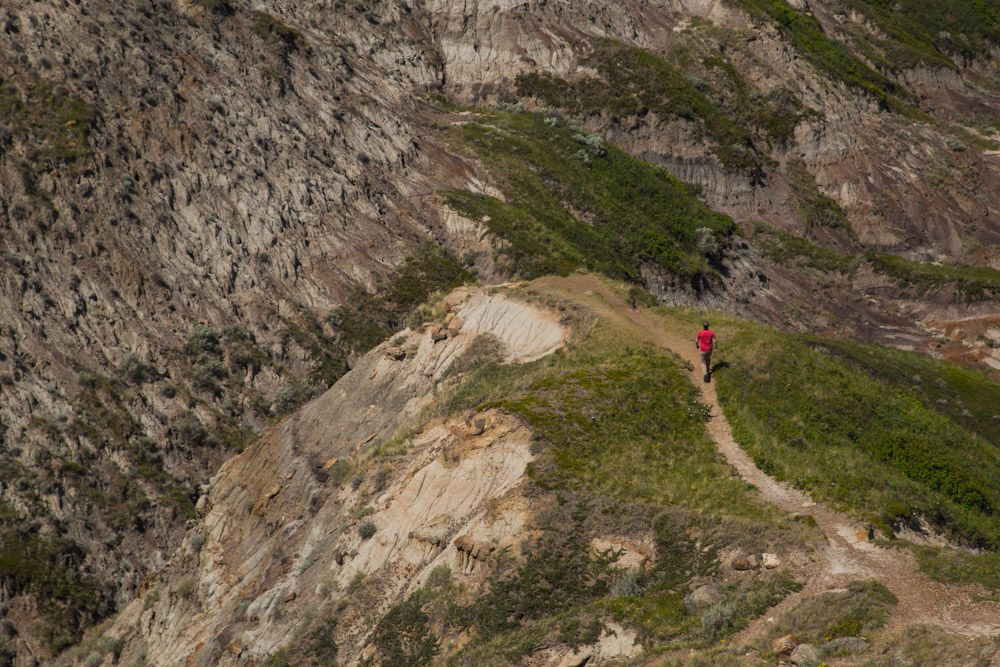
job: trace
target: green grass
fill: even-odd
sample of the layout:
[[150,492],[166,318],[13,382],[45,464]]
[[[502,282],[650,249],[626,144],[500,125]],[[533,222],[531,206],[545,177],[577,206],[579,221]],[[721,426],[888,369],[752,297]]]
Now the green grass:
[[408,318],[437,291],[447,291],[475,281],[475,276],[447,249],[423,248],[400,264],[392,274],[377,284],[372,294],[359,285],[351,289],[345,305],[328,313],[327,320],[339,334],[347,350],[367,351],[407,325]]
[[954,265],[942,265],[922,263],[883,253],[869,252],[864,256],[876,270],[893,278],[903,284],[926,289],[954,285],[967,301],[994,298],[1000,293],[1000,271],[992,268]]
[[[536,457],[528,472],[538,537],[496,557],[489,594],[474,602],[457,604],[452,616],[458,628],[471,632],[472,641],[448,660],[451,665],[495,655],[500,662],[515,664],[534,647],[545,642],[590,643],[600,632],[600,618],[608,616],[636,630],[649,646],[676,643],[707,645],[717,637],[703,633],[700,617],[687,614],[682,599],[693,577],[714,575],[719,565],[718,548],[739,546],[753,551],[798,540],[792,529],[779,528],[769,510],[757,504],[751,491],[720,459],[705,429],[706,411],[679,360],[657,349],[643,346],[617,323],[599,321],[591,331],[580,330],[576,344],[531,364],[503,366],[491,361],[473,368],[442,396],[439,406],[444,415],[489,407],[517,415],[532,427]],[[646,530],[655,536],[656,562],[640,569],[629,586],[615,590],[621,572],[614,553],[595,554],[588,545],[593,536]],[[718,631],[727,636],[797,587],[790,579],[777,577],[772,585],[727,591],[738,613]]]
[[819,71],[834,80],[839,81],[873,96],[885,109],[916,115],[920,114],[912,106],[912,94],[899,84],[871,67],[855,54],[847,44],[830,36],[810,13],[797,11],[781,0],[727,0],[732,4],[745,10],[756,20],[770,22],[797,51]]
[[967,584],[980,584],[990,592],[992,598],[1000,601],[1000,554],[987,552],[977,553],[951,548],[940,548],[913,544],[912,548],[917,558],[920,570],[935,580],[946,583]]
[[13,595],[28,591],[38,601],[42,619],[40,635],[45,638],[50,650],[57,652],[78,641],[82,635],[83,628],[108,615],[112,609],[111,601],[95,582],[83,572],[83,551],[73,540],[50,533],[42,533],[37,525],[23,517],[9,504],[3,502],[0,506],[0,581],[8,592]]
[[771,652],[770,639],[794,633],[801,642],[820,644],[833,638],[853,636],[867,636],[884,626],[898,600],[895,595],[879,582],[853,581],[846,588],[832,590],[804,599],[778,619],[769,629],[767,638],[760,641],[758,645],[763,653]]
[[885,54],[887,62],[895,62],[895,70],[921,64],[953,67],[956,60],[967,58],[988,58],[990,48],[1000,43],[1000,7],[988,0],[951,0],[945,5],[933,0],[846,0],[848,6],[861,12],[888,36],[888,40],[879,40],[877,44]]
[[847,274],[851,272],[856,260],[849,256],[843,255],[814,244],[800,237],[783,230],[758,222],[751,240],[761,250],[763,255],[775,263],[788,267],[813,269],[819,271]]
[[96,107],[83,101],[69,92],[66,87],[54,84],[37,76],[24,76],[16,79],[0,77],[0,119],[12,138],[28,147],[24,157],[26,161],[21,167],[22,175],[28,182],[28,192],[34,191],[34,179],[41,174],[63,167],[76,168],[89,153],[87,142],[91,128],[97,117]]
[[577,268],[597,271],[618,279],[642,282],[641,267],[649,265],[697,284],[715,275],[710,252],[699,249],[699,233],[722,247],[739,228],[727,216],[713,212],[693,195],[693,191],[663,169],[636,159],[551,115],[493,112],[452,131],[451,140],[484,161],[504,193],[504,201],[483,194],[454,190],[442,193],[452,208],[473,219],[482,221],[490,233],[502,240],[498,250],[509,272],[528,279],[547,274],[565,274]]
[[308,49],[308,43],[301,32],[289,26],[280,19],[263,11],[252,11],[253,25],[252,30],[254,34],[263,39],[276,38],[290,51],[301,49]]
[[793,159],[788,162],[786,169],[786,174],[789,183],[798,198],[798,205],[800,218],[803,222],[807,231],[814,231],[818,228],[844,229],[850,238],[857,238],[848,218],[835,200],[820,192],[812,174],[801,160]]
[[[518,76],[517,91],[521,97],[535,97],[546,103],[574,114],[589,113],[608,113],[618,116],[654,113],[663,118],[679,117],[697,124],[700,132],[712,142],[711,150],[726,167],[754,174],[761,170],[760,159],[755,150],[752,133],[722,110],[681,71],[653,52],[606,39],[597,40],[593,52],[583,59],[583,63],[597,70],[601,78],[585,78],[571,83],[552,75],[532,73]],[[717,59],[712,63],[726,68],[725,60]],[[769,121],[778,127],[778,118]],[[732,75],[738,77],[735,69],[731,69]]]
[[[1000,476],[1000,450],[996,445],[995,404],[1000,388],[984,376],[912,353],[852,343],[778,333],[758,326],[733,322],[720,333],[727,365],[717,376],[719,396],[738,442],[764,471],[813,493],[816,497],[883,526],[921,516],[939,531],[966,543],[993,551],[1000,547],[1000,489],[994,481]],[[703,314],[684,315],[693,327]]]

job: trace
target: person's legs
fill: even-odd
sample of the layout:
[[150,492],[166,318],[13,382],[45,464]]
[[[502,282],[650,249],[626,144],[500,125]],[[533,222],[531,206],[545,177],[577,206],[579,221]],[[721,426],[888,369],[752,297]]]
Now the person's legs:
[[705,375],[708,376],[711,371],[711,362],[712,352],[710,349],[709,351],[701,353]]

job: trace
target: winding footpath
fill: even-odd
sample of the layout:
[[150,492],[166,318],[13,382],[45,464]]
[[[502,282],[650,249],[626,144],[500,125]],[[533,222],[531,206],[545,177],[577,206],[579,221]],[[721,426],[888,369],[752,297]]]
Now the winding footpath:
[[720,451],[746,482],[756,487],[766,501],[787,513],[806,513],[813,517],[826,539],[805,570],[796,572],[797,578],[805,578],[807,584],[733,638],[734,644],[744,644],[767,633],[768,618],[776,618],[803,598],[859,580],[874,580],[882,583],[899,598],[886,629],[892,633],[910,625],[927,625],[964,635],[1000,635],[1000,603],[980,600],[983,592],[980,587],[949,585],[935,582],[919,571],[910,549],[886,549],[869,542],[867,527],[851,517],[814,501],[804,493],[774,479],[760,470],[734,440],[730,426],[719,404],[714,383],[703,383],[700,370],[700,356],[694,345],[694,331],[689,339],[664,331],[653,317],[644,311],[633,309],[610,288],[594,276],[580,275],[546,280],[542,282],[580,293],[591,292],[598,295],[613,309],[643,329],[655,344],[671,350],[692,365],[691,380],[701,391],[701,400],[711,409],[707,429]]

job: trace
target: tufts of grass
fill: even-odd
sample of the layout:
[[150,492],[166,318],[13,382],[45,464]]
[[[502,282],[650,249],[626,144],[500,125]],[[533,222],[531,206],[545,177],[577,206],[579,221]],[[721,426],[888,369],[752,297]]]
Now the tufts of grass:
[[873,97],[884,109],[915,115],[920,114],[912,105],[912,94],[899,84],[870,66],[851,50],[851,46],[827,33],[811,12],[798,11],[782,0],[727,0],[732,4],[744,9],[756,20],[770,23],[784,36],[805,59],[819,71],[834,80],[842,82]]
[[307,50],[308,44],[303,34],[299,31],[289,26],[279,18],[262,11],[252,11],[253,26],[252,30],[254,34],[263,39],[276,39],[289,51],[295,51],[300,49]]
[[762,250],[764,256],[774,262],[785,266],[812,269],[818,271],[846,274],[852,273],[858,261],[848,255],[843,255],[814,244],[800,237],[783,230],[758,222],[752,238],[753,243]]
[[789,183],[796,194],[799,201],[799,213],[807,231],[813,231],[819,228],[844,229],[851,238],[857,238],[846,215],[837,203],[830,197],[821,193],[812,174],[800,159],[789,160],[786,171]]
[[338,333],[348,348],[355,351],[367,351],[405,326],[409,316],[435,292],[450,290],[461,285],[473,282],[475,278],[450,251],[424,248],[405,260],[391,276],[379,282],[372,294],[359,285],[352,289],[346,300],[347,304],[330,312],[326,319]]
[[918,545],[912,545],[921,571],[937,581],[961,584],[980,584],[989,591],[993,599],[1000,599],[1000,554],[988,552],[974,553],[952,548],[941,548]]
[[[994,402],[1000,387],[985,376],[911,353],[852,343],[778,333],[761,327],[733,322],[731,329],[720,334],[725,345],[726,369],[717,376],[719,396],[738,442],[764,471],[886,528],[899,521],[912,521],[921,516],[938,530],[977,547],[995,550],[1000,546],[1000,490],[994,482],[1000,472],[1000,450],[995,445]],[[693,328],[705,314],[674,309]]]
[[42,620],[41,634],[51,651],[57,652],[79,641],[84,628],[109,615],[113,609],[110,597],[89,577],[84,574],[82,549],[71,539],[40,531],[37,523],[29,521],[7,503],[0,503],[0,582],[13,595],[25,592],[32,594],[38,602]]
[[[597,70],[601,78],[585,78],[572,83],[549,74],[532,73],[518,76],[517,91],[521,97],[533,97],[574,114],[587,113],[608,113],[618,116],[654,113],[663,118],[679,117],[696,125],[700,134],[713,142],[712,151],[727,168],[748,173],[760,173],[761,165],[750,131],[727,114],[682,72],[655,53],[608,39],[596,41],[594,51],[582,61]],[[792,122],[792,130],[797,120],[780,119],[769,109],[756,109],[758,119],[766,127],[786,136],[788,127],[780,127],[786,122]],[[710,65],[726,68],[729,63],[717,57]],[[736,70],[729,65],[732,74],[738,77]],[[742,100],[745,108],[749,102]],[[745,83],[740,76],[739,83]]]
[[864,256],[876,270],[893,278],[902,284],[924,289],[938,288],[951,285],[968,301],[994,298],[1000,294],[1000,271],[989,267],[979,267],[955,265],[942,265],[916,262],[892,255],[876,252],[869,252]]
[[957,0],[948,3],[946,12],[935,0],[901,0],[892,3],[875,0],[847,0],[846,5],[861,13],[885,35],[885,39],[868,36],[868,41],[873,43],[883,54],[887,63],[892,63],[891,69],[898,71],[920,64],[953,67],[956,60],[989,58],[990,49],[1000,42],[1000,9],[993,3],[976,0]]
[[[845,589],[832,589],[820,594],[806,598],[778,619],[769,631],[769,637],[777,637],[794,633],[802,642],[821,643],[837,637],[856,636],[865,636],[882,627],[888,619],[893,606],[898,602],[896,596],[879,582],[853,581]],[[759,644],[762,652],[770,652],[770,639],[764,637]]]
[[505,200],[467,191],[442,192],[450,206],[470,218],[481,221],[489,232],[501,240],[498,249],[509,273],[528,278],[586,268],[619,279],[642,283],[642,268],[647,265],[697,285],[717,275],[707,255],[698,248],[705,229],[719,247],[727,246],[730,238],[740,230],[731,219],[708,208],[687,187],[663,169],[638,160],[563,123],[552,115],[498,112],[481,115],[481,121],[453,129],[451,139],[484,161],[505,194]]
[[89,155],[88,138],[92,127],[98,117],[97,108],[71,94],[65,86],[57,85],[36,76],[25,76],[20,78],[0,78],[0,115],[12,140],[27,147],[21,171],[29,192],[33,191],[34,179],[43,173],[64,167],[75,168]]

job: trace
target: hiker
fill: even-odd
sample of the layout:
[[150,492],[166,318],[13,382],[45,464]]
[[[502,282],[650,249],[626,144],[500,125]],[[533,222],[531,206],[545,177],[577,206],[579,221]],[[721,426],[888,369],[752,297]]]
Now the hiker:
[[696,337],[696,345],[701,355],[704,367],[704,382],[710,382],[711,368],[711,360],[713,351],[717,351],[718,345],[716,335],[710,330],[708,320],[703,323],[703,330],[698,333]]

